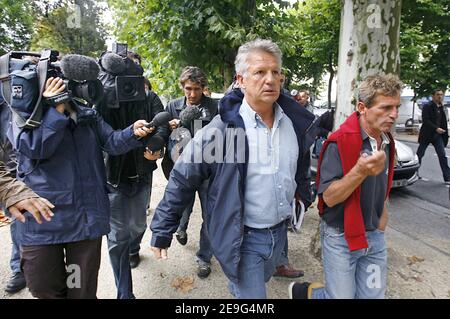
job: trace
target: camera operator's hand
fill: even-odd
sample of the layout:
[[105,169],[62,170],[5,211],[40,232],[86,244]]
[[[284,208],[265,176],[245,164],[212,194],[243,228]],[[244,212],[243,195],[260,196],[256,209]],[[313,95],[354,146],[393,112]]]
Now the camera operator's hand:
[[149,123],[144,120],[137,120],[133,125],[134,135],[141,138],[146,136],[151,133],[155,130],[155,127],[151,127],[151,128],[146,127]]
[[41,197],[39,198],[31,198],[22,200],[13,205],[8,208],[9,212],[18,220],[24,224],[26,220],[22,212],[23,211],[27,211],[31,213],[38,224],[42,224],[41,214],[45,220],[50,221],[52,216],[54,216],[53,212],[50,209],[56,207],[46,199]]
[[178,119],[174,119],[170,121],[169,122],[170,128],[173,130],[177,128],[179,126],[180,120]]
[[161,158],[161,152],[160,150],[153,152],[147,149],[144,153],[144,157],[148,160],[152,160],[153,161],[157,160]]
[[[65,89],[65,85],[62,79],[58,77],[55,78],[51,77],[47,80],[45,87],[45,91],[44,89],[43,96],[44,98],[48,98],[56,95],[63,92]],[[58,112],[63,113],[65,109],[65,105],[63,104],[59,104],[55,106],[55,108]]]

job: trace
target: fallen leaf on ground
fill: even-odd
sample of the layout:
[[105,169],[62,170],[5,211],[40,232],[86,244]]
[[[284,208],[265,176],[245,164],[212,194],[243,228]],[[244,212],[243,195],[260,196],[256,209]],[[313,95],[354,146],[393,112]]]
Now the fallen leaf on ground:
[[414,255],[410,257],[407,257],[408,262],[409,261],[408,265],[411,265],[419,262],[423,262],[425,259],[421,257],[418,257]]
[[194,280],[192,276],[186,276],[184,277],[177,277],[172,281],[171,286],[177,290],[181,290],[183,293],[187,293],[195,287],[193,286]]
[[408,281],[409,277],[405,275],[399,271],[397,271],[398,275],[403,279],[406,281]]

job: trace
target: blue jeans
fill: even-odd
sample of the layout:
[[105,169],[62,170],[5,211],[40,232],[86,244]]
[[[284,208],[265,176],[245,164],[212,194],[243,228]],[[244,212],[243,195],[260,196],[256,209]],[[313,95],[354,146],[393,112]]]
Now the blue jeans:
[[[207,194],[209,182],[208,180],[203,182],[201,186],[198,190],[198,195],[199,195],[202,213],[202,224],[200,233],[199,248],[196,254],[196,259],[199,264],[205,264],[209,265],[213,254],[212,253],[207,227],[207,218],[206,214]],[[183,230],[186,231],[188,227],[190,216],[192,212],[195,198],[187,207],[184,211],[177,231]]]
[[147,226],[147,221],[146,210],[150,200],[151,188],[151,178],[149,182],[134,183],[130,185],[120,185],[115,189],[110,188],[109,198],[111,210],[110,225],[111,229],[108,235],[108,246],[110,259],[114,274],[116,286],[118,290],[117,299],[126,299],[135,298],[132,291],[132,280],[130,262],[129,258],[131,254],[138,254],[141,241]]
[[[446,156],[444,142],[442,137],[436,133],[431,143],[434,147],[439,160],[440,167],[443,175],[444,181],[450,181],[450,170]],[[417,155],[420,163],[422,162],[422,159],[429,144],[430,143],[420,143],[417,151]],[[447,135],[447,132],[443,133]]]
[[236,298],[243,299],[266,299],[266,287],[265,283],[269,281],[272,276],[279,261],[283,249],[285,245],[287,233],[287,227],[285,221],[271,228],[259,229],[244,227],[243,241],[241,247],[241,258],[239,263],[238,278],[238,283],[229,282],[229,287],[230,291]]
[[325,288],[312,289],[312,299],[381,299],[385,297],[387,276],[387,254],[384,235],[384,232],[377,230],[365,232],[368,243],[368,248],[350,252],[343,231],[330,227],[322,220],[321,225],[322,258],[323,262],[325,281]]
[[0,205],[0,208],[4,211],[6,215],[10,217],[12,221],[10,225],[10,234],[12,242],[12,246],[10,262],[10,267],[13,274],[21,272],[20,261],[21,260],[20,253],[20,236],[18,232],[17,223],[17,221],[14,216],[13,218],[7,209],[2,205]]

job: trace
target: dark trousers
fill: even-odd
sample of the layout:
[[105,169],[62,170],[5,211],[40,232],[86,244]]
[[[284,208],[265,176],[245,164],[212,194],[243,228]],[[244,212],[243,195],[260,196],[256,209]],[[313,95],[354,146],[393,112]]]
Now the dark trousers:
[[[431,143],[434,147],[439,160],[440,165],[443,175],[444,181],[450,181],[450,167],[449,169],[447,158],[446,159],[445,147],[442,136],[436,134],[431,142]],[[422,162],[422,158],[424,155],[429,143],[425,143],[421,142],[419,146],[417,151],[417,155],[420,163]]]
[[28,288],[34,297],[42,299],[96,299],[98,274],[101,256],[101,247],[102,237],[98,239],[51,245],[27,246],[22,246],[21,251],[22,255],[21,264],[26,280]]

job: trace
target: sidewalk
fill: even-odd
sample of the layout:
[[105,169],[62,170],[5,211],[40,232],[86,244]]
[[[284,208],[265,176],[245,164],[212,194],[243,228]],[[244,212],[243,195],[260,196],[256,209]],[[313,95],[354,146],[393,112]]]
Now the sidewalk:
[[[148,229],[144,237],[141,250],[142,262],[133,272],[134,293],[138,299],[193,299],[232,299],[227,287],[228,283],[217,261],[213,258],[211,275],[206,279],[199,279],[196,275],[195,253],[198,247],[199,233],[201,222],[200,204],[196,200],[188,231],[189,239],[186,246],[182,246],[174,239],[168,253],[170,259],[157,261],[153,257],[149,247],[151,233]],[[427,246],[413,241],[408,237],[394,229],[388,227],[386,233],[389,261],[387,298],[449,298],[450,294],[448,282],[450,262],[447,258],[436,258]],[[317,229],[319,218],[314,205],[306,215],[300,234],[289,233],[289,255],[291,264],[305,271],[305,277],[300,280],[313,281],[323,281],[321,264],[309,251],[311,241]],[[9,261],[11,246],[9,227],[0,227],[0,239],[3,249],[0,259],[0,299],[19,299],[32,298],[27,289],[13,295],[5,294],[4,289],[10,276]],[[105,239],[104,237],[97,295],[100,299],[117,297]],[[292,279],[274,278],[268,283],[268,299],[288,299],[288,286]],[[155,208],[162,197],[167,182],[159,168],[155,173],[153,181],[151,208]],[[426,258],[424,262],[420,262],[420,257]],[[147,222],[152,221],[150,215]]]

